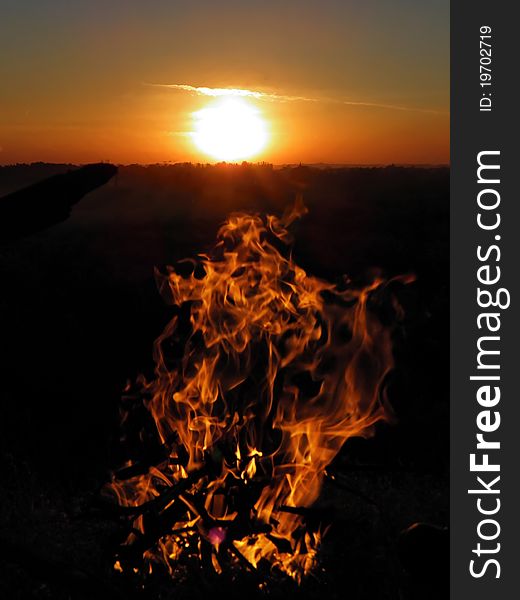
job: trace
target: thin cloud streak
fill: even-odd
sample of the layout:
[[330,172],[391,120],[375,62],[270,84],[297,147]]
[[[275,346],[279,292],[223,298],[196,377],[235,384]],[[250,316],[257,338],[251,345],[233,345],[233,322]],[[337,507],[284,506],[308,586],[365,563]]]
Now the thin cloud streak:
[[246,97],[251,97],[257,99],[276,101],[299,101],[316,102],[320,101],[319,99],[300,96],[283,95],[274,93],[268,93],[259,91],[240,88],[222,88],[198,87],[186,84],[153,84],[146,84],[156,87],[161,87],[203,95],[213,97],[231,96]]
[[[336,101],[344,105],[366,107],[379,108],[393,110],[415,112],[425,113],[432,114],[445,114],[445,111],[440,111],[435,109],[415,107],[400,105],[389,104],[369,102],[359,101]],[[335,101],[330,99],[329,101],[333,102]]]
[[435,114],[446,114],[442,111],[433,109],[381,103],[364,101],[344,100],[325,97],[318,98],[292,95],[286,95],[239,88],[214,88],[203,86],[195,86],[187,84],[170,84],[148,83],[144,85],[166,88],[211,97],[223,97],[227,96],[242,97],[248,97],[261,100],[284,102],[322,102],[338,104],[357,107],[378,108],[392,110],[416,112]]

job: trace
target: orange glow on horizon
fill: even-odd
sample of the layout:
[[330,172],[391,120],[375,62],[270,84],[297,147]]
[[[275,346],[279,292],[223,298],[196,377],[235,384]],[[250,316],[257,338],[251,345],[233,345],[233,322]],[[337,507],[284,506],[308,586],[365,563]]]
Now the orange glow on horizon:
[[[0,20],[2,51],[0,76],[4,84],[0,105],[0,164],[47,162],[79,164],[104,160],[118,164],[175,162],[264,161],[276,164],[447,164],[449,160],[449,3],[445,0],[434,3],[411,3],[407,0],[377,0],[373,3],[333,2],[325,11],[321,2],[310,2],[296,12],[285,3],[271,3],[268,8],[258,2],[224,4],[206,1],[201,3],[160,2],[151,10],[146,2],[105,3],[101,12],[95,3],[64,3],[58,19],[46,2],[13,3]],[[228,145],[229,129],[213,143],[196,144],[194,114],[225,101],[244,101],[264,123],[268,135],[256,132],[252,149],[237,142],[240,152],[222,148],[223,138]]]

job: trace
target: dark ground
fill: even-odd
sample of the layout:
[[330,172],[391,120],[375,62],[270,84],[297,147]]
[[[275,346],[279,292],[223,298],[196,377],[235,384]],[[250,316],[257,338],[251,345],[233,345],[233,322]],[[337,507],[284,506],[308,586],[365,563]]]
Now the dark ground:
[[[192,573],[184,583],[173,583],[158,576],[142,592],[136,583],[113,576],[107,556],[113,524],[87,510],[113,464],[118,401],[126,379],[152,370],[152,343],[170,318],[170,309],[164,305],[155,287],[152,269],[211,247],[218,225],[231,210],[246,209],[281,212],[300,190],[310,211],[293,229],[296,237],[295,258],[311,274],[333,279],[346,272],[360,282],[376,271],[388,276],[414,272],[417,278],[402,297],[407,316],[396,349],[397,368],[390,391],[398,423],[381,426],[371,440],[349,440],[335,463],[344,487],[326,484],[319,504],[331,515],[332,526],[323,543],[319,568],[299,589],[281,581],[258,595],[279,598],[289,593],[296,598],[348,598],[355,600],[447,599],[448,555],[442,541],[437,547],[435,534],[406,553],[399,553],[399,532],[418,521],[443,527],[448,525],[448,298],[449,170],[396,167],[322,170],[302,168],[161,166],[147,167],[120,167],[117,177],[85,197],[74,209],[70,219],[34,235],[0,246],[0,330],[2,334],[0,413],[0,598],[199,598],[223,589],[229,598],[257,595],[247,574],[232,581],[212,579],[203,572]],[[38,165],[0,168],[0,196],[56,173],[67,171],[68,165]]]

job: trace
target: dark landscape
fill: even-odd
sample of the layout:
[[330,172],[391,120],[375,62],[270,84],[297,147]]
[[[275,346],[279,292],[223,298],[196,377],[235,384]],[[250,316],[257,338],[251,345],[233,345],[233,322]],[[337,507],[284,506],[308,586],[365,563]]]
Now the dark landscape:
[[[38,183],[70,171],[77,172],[78,166],[37,163],[0,167],[0,330],[2,335],[2,384],[0,393],[0,598],[200,598],[202,594],[279,598],[290,593],[294,598],[350,598],[351,600],[435,600],[448,597],[449,169],[447,167],[274,167],[269,164],[97,165],[105,174],[91,183],[79,178],[67,189],[53,179],[50,184]],[[295,240],[294,259],[310,274],[339,282],[345,274],[358,285],[378,276],[414,275],[414,282],[396,287],[403,315],[394,340],[395,369],[388,383],[389,399],[395,414],[394,423],[379,423],[372,439],[350,438],[330,468],[335,477],[326,480],[314,517],[328,522],[317,569],[298,587],[292,581],[278,580],[259,589],[258,582],[247,572],[216,577],[201,568],[174,582],[161,572],[143,582],[112,570],[111,550],[118,525],[98,505],[99,489],[125,459],[119,447],[119,401],[127,381],[153,372],[152,344],[169,321],[173,310],[160,298],[153,271],[212,248],[218,227],[232,211],[280,214],[301,196],[309,212],[291,226]],[[56,185],[61,185],[62,203],[57,202]]]

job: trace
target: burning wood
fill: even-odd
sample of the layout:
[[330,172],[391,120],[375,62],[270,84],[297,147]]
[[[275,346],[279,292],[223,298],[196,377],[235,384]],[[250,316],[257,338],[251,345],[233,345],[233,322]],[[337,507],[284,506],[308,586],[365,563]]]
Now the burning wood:
[[[380,279],[359,290],[347,285],[344,289],[309,275],[291,259],[289,225],[305,211],[301,203],[282,217],[232,214],[218,232],[218,241],[210,255],[202,255],[159,278],[160,289],[176,313],[155,344],[155,379],[140,382],[133,402],[144,403],[162,447],[162,457],[145,468],[130,461],[105,489],[115,497],[128,526],[117,556],[116,568],[122,571],[162,563],[175,578],[187,561],[197,559],[218,571],[238,565],[258,574],[276,569],[299,582],[315,565],[322,532],[305,517],[320,492],[326,468],[350,436],[369,436],[375,423],[389,416],[381,383],[392,365],[391,329],[380,322],[368,306],[387,284]],[[188,263],[189,273],[180,273]]]

